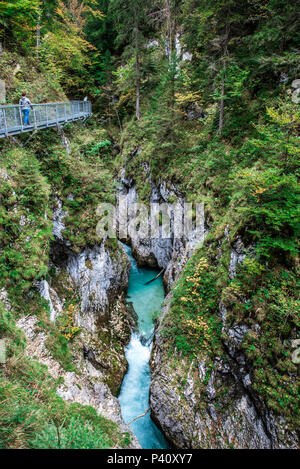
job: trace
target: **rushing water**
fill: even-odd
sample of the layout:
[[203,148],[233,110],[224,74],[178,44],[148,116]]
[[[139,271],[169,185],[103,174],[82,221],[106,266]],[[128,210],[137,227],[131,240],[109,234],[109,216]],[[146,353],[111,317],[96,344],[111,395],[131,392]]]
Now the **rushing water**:
[[[147,285],[144,284],[155,277],[158,272],[153,269],[139,268],[131,253],[131,248],[125,245],[123,245],[131,261],[131,266],[127,297],[127,301],[132,303],[134,309],[138,316],[138,330],[132,334],[130,342],[126,350],[126,356],[128,363],[128,371],[124,378],[119,397],[122,414],[125,422],[129,422],[136,417],[144,413],[149,407],[149,398],[150,374],[149,362],[151,350],[154,321],[155,316],[159,314],[164,297],[164,291],[161,277]],[[145,449],[160,449],[169,448],[169,445],[161,432],[150,417],[150,411],[143,417],[138,419],[129,425],[138,439],[141,446]]]

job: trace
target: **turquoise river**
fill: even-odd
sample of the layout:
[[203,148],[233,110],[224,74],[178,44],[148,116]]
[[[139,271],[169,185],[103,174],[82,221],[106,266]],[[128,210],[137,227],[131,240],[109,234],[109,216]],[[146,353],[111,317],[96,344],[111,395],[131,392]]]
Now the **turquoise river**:
[[[145,284],[156,276],[158,271],[151,269],[138,267],[136,262],[131,252],[131,248],[123,244],[131,263],[131,266],[127,296],[127,301],[131,303],[138,317],[138,322],[137,329],[132,333],[130,342],[126,350],[126,356],[128,363],[128,371],[124,378],[119,397],[123,419],[128,423],[136,417],[144,413],[149,407],[149,389],[151,377],[149,363],[151,351],[155,317],[160,313],[163,300],[164,300],[164,290],[161,276],[146,286]],[[138,419],[131,423],[130,426],[143,449],[165,449],[170,448],[162,433],[150,417],[150,411],[145,416]]]

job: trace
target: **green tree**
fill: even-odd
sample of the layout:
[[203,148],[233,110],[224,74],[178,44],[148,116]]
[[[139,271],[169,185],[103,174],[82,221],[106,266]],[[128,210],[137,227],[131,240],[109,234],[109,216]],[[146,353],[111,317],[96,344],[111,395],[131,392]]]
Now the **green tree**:
[[88,2],[81,0],[69,0],[65,2],[58,0],[53,27],[44,35],[41,45],[41,52],[42,60],[45,65],[52,73],[57,75],[63,82],[68,91],[76,95],[86,89],[92,81],[88,74],[90,63],[91,65],[89,52],[95,49],[93,45],[86,39],[85,29],[91,18],[96,18],[101,19],[103,15],[98,9],[94,0]]
[[134,69],[135,91],[135,114],[138,121],[141,117],[141,106],[140,102],[141,96],[141,56],[143,47],[145,43],[145,37],[144,33],[149,21],[148,15],[149,9],[146,4],[146,3],[141,0],[129,0],[125,2],[122,0],[110,0],[109,12],[113,20],[117,34],[116,43],[116,47],[120,47],[123,48],[123,56],[129,59],[134,57]]
[[0,1],[0,23],[1,27],[0,32],[0,37],[5,47],[7,42],[14,39],[25,46],[32,41],[34,35],[33,31],[35,30],[40,9],[41,1],[39,0],[15,0],[11,1]]

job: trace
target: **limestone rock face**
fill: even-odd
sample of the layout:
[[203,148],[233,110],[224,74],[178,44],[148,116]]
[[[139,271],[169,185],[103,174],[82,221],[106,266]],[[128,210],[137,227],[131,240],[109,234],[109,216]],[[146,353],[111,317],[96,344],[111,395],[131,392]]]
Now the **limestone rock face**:
[[4,288],[2,289],[0,289],[0,300],[8,311],[12,310],[11,309],[11,304],[9,300],[8,293]]
[[61,203],[57,198],[57,206],[53,215],[53,233],[55,238],[51,250],[51,262],[56,274],[51,289],[45,280],[41,281],[40,290],[41,294],[49,303],[51,320],[55,320],[63,310],[70,296],[76,304],[74,311],[74,325],[80,328],[80,334],[78,347],[90,349],[93,353],[95,358],[92,362],[94,366],[102,371],[105,381],[113,393],[117,394],[122,382],[127,366],[124,349],[130,339],[130,333],[134,320],[128,312],[124,303],[124,293],[127,287],[129,276],[130,262],[121,244],[113,251],[103,242],[99,245],[87,247],[78,253],[74,252],[68,241],[63,238],[64,218],[67,213],[63,208]]
[[78,324],[91,332],[95,332],[97,328],[97,323],[107,319],[109,310],[118,296],[126,291],[129,277],[130,263],[124,250],[121,245],[113,252],[107,247],[104,240],[100,245],[88,247],[77,253],[73,251],[68,241],[64,240],[63,236],[64,224],[63,220],[67,213],[63,208],[61,202],[57,198],[57,207],[54,212],[53,217],[53,234],[55,238],[51,251],[51,256],[53,264],[59,271],[65,270],[77,289],[81,303],[80,312],[77,316]]
[[[151,187],[150,204],[165,204],[166,210],[170,217],[170,228],[168,237],[163,237],[160,230],[160,237],[154,237],[141,235],[138,231],[136,236],[129,236],[130,241],[133,253],[139,265],[145,265],[165,269],[164,278],[165,289],[169,291],[172,284],[179,276],[186,262],[196,247],[202,243],[208,232],[208,228],[205,224],[204,215],[203,213],[203,222],[198,227],[194,227],[187,237],[183,230],[179,237],[174,230],[174,220],[172,217],[172,208],[174,204],[178,204],[184,212],[185,198],[180,194],[175,186],[168,187],[164,181],[157,184],[153,182],[149,175],[149,182]],[[133,179],[129,178],[125,176],[125,169],[122,170],[121,179],[122,186],[120,190],[120,194],[126,197],[126,201],[128,209],[128,223],[132,222],[134,212],[131,210],[134,204],[141,202]],[[151,214],[150,209],[148,215],[148,226],[152,227]],[[144,169],[147,174],[149,168],[145,167]]]
[[300,100],[300,79],[294,79],[292,83],[291,84],[291,88],[293,89],[289,89],[288,92],[291,96],[291,99],[294,103],[299,104]]
[[152,377],[150,392],[150,405],[153,419],[160,425],[168,439],[178,448],[207,448],[211,449],[228,448],[255,449],[266,448],[298,448],[298,440],[296,432],[289,431],[283,418],[272,413],[262,402],[252,388],[251,372],[249,371],[244,357],[238,350],[238,345],[246,331],[244,326],[239,327],[227,328],[227,344],[229,351],[228,356],[214,357],[213,371],[208,374],[208,361],[205,357],[198,361],[189,362],[186,358],[170,356],[165,339],[160,333],[161,325],[164,321],[168,321],[167,316],[170,308],[171,294],[166,299],[162,317],[157,328],[151,361]]
[[65,371],[56,360],[54,360],[46,346],[47,335],[44,332],[38,325],[38,319],[30,316],[27,316],[20,319],[17,324],[25,333],[27,340],[27,345],[26,352],[30,357],[34,357],[41,363],[47,366],[50,374],[56,379],[63,378],[63,384],[59,387],[57,391],[60,396],[67,401],[79,403],[92,406],[102,415],[115,422],[120,427],[121,431],[130,433],[132,439],[131,448],[140,448],[138,441],[129,428],[122,419],[120,407],[118,399],[112,395],[110,389],[103,382],[103,376],[100,370],[96,369],[89,361],[84,359],[84,356],[79,349],[77,354],[74,357],[74,363],[79,370],[80,368],[80,373]]
[[100,413],[117,423],[123,431],[130,432],[132,439],[132,448],[139,448],[139,444],[129,428],[122,419],[119,402],[116,397],[127,369],[127,363],[124,350],[130,339],[131,329],[134,324],[134,320],[127,310],[124,300],[124,295],[128,282],[130,262],[121,245],[113,250],[103,242],[99,245],[88,247],[77,253],[73,250],[71,244],[63,238],[64,218],[67,213],[60,200],[56,198],[56,208],[53,214],[53,230],[54,240],[52,244],[50,258],[53,275],[49,281],[44,279],[36,282],[36,286],[42,297],[49,303],[50,318],[59,328],[59,319],[68,309],[71,303],[73,314],[73,326],[79,328],[79,332],[70,343],[70,349],[77,372],[66,371],[58,361],[54,359],[47,347],[47,333],[39,328],[38,321],[35,317],[22,317],[17,325],[24,330],[27,338],[27,354],[48,366],[49,373],[56,378],[63,377],[65,383],[58,388],[58,393],[67,401],[91,405]]
[[[206,355],[192,361],[175,353],[170,355],[167,338],[160,332],[171,320],[170,314],[171,292],[166,298],[162,315],[157,326],[151,360],[152,378],[150,390],[150,405],[153,419],[160,425],[167,437],[178,448],[247,448],[251,449],[270,448],[297,448],[299,444],[297,433],[289,429],[287,423],[282,416],[276,414],[268,408],[253,386],[252,368],[245,355],[241,346],[244,337],[248,332],[257,335],[261,334],[259,324],[227,323],[227,309],[221,300],[220,305],[220,315],[223,324],[222,333],[222,351],[212,353],[213,358]],[[251,255],[252,246],[246,248],[239,237],[231,248],[228,274],[231,279],[235,277],[238,264],[243,262],[246,250]],[[228,241],[228,232],[224,238]]]
[[[286,421],[268,408],[254,388],[251,364],[247,362],[241,345],[246,333],[257,335],[261,334],[259,324],[228,323],[227,318],[227,309],[221,298],[219,305],[219,312],[222,323],[222,343],[220,353],[212,350],[210,356],[206,355],[192,361],[170,351],[167,337],[160,332],[171,323],[170,312],[170,304],[172,297],[172,285],[179,277],[186,262],[208,233],[209,227],[204,219],[201,228],[192,232],[189,237],[174,237],[174,225],[171,224],[171,236],[166,239],[157,239],[149,237],[130,237],[133,252],[139,263],[165,268],[164,283],[169,294],[166,298],[161,317],[157,325],[151,359],[152,379],[150,389],[150,399],[151,415],[171,442],[179,448],[297,448],[299,443],[297,433],[289,429]],[[228,278],[235,279],[238,265],[243,262],[247,254],[252,256],[253,246],[245,246],[241,238],[237,238],[234,243],[230,245],[228,229],[226,227],[223,238],[216,249],[216,263],[221,257],[221,248],[223,240],[229,246]],[[184,205],[185,199],[173,185],[168,186],[163,182],[154,184],[148,175],[151,191],[150,202],[165,203],[171,211],[171,200]],[[126,195],[128,207],[139,202],[139,195],[133,179],[125,176],[124,169],[121,178],[122,185],[121,192]],[[145,174],[149,173],[149,168],[144,166]]]
[[70,254],[66,263],[66,268],[73,281],[78,288],[81,301],[81,308],[80,319],[78,316],[79,325],[83,325],[87,329],[94,332],[98,321],[106,318],[108,309],[118,295],[126,290],[129,276],[129,261],[121,247],[113,258],[103,243],[102,245],[91,248],[87,248],[78,254]]
[[189,121],[196,120],[205,117],[205,114],[202,108],[196,103],[191,103],[187,108],[186,112],[186,116]]
[[35,284],[40,293],[41,297],[48,301],[50,310],[50,319],[51,321],[55,321],[56,317],[62,312],[62,305],[60,300],[55,290],[51,289],[47,280],[43,279],[45,280],[37,281]]
[[53,224],[53,229],[52,231],[55,238],[61,241],[63,241],[63,235],[62,233],[65,228],[64,221],[63,223],[64,218],[67,214],[67,210],[63,210],[61,199],[55,198],[56,203],[56,207],[53,211],[53,216],[52,220]]
[[6,85],[4,80],[0,79],[0,105],[2,102],[2,104],[6,103]]
[[295,89],[300,88],[300,79],[295,79],[295,81],[294,79],[291,85],[293,89],[294,88]]

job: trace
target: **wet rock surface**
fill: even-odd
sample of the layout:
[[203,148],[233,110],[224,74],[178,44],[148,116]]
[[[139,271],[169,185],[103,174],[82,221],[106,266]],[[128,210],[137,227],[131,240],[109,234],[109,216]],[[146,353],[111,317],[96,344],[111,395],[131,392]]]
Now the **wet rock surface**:
[[[196,247],[201,244],[208,232],[208,227],[205,223],[204,216],[204,212],[202,222],[199,226],[194,228],[187,238],[183,230],[182,236],[176,236],[174,228],[174,219],[172,213],[172,206],[177,203],[182,207],[182,212],[184,212],[184,205],[186,201],[175,186],[168,187],[164,180],[160,183],[154,183],[148,175],[151,190],[149,204],[165,204],[165,208],[170,217],[170,228],[168,237],[163,237],[160,230],[160,237],[142,236],[137,233],[137,236],[129,236],[133,254],[139,265],[146,265],[150,267],[157,267],[161,269],[165,269],[164,276],[164,284],[167,291],[169,291],[173,283],[179,276],[186,262]],[[121,173],[121,180],[120,195],[126,196],[126,203],[128,210],[128,221],[130,225],[135,213],[131,209],[135,204],[140,202],[140,198],[133,179],[125,176],[127,175],[124,167]],[[153,225],[150,218],[151,213],[149,209],[149,217],[147,221],[149,227]],[[145,167],[144,170],[147,174],[149,168]]]
[[66,371],[52,355],[47,345],[48,336],[39,326],[38,320],[34,317],[22,317],[17,324],[24,331],[27,338],[26,353],[47,366],[50,374],[56,378],[62,377],[64,382],[58,389],[58,394],[66,400],[93,406],[100,413],[118,424],[122,431],[130,433],[132,440],[131,448],[139,448],[139,444],[130,429],[122,419],[119,402],[116,397],[127,369],[127,363],[124,350],[130,339],[131,329],[135,324],[133,316],[127,311],[124,296],[128,282],[130,263],[121,245],[114,249],[106,245],[105,241],[98,245],[88,247],[77,253],[73,251],[70,243],[63,238],[65,210],[57,198],[53,218],[53,230],[54,240],[51,247],[50,263],[51,278],[38,281],[35,286],[42,296],[49,304],[50,319],[58,328],[60,319],[71,305],[73,313],[73,326],[79,328],[79,332],[70,343],[70,350],[72,354],[75,371]]

